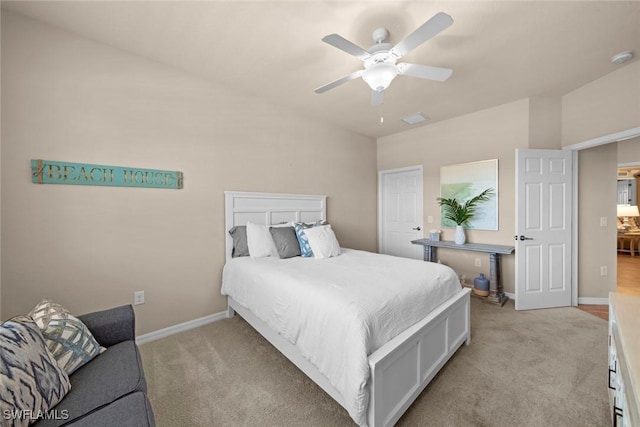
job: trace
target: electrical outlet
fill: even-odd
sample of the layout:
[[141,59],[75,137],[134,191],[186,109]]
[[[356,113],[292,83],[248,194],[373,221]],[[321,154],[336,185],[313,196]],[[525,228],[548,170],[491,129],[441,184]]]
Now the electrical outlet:
[[145,300],[144,291],[137,291],[135,292],[134,293],[134,305],[137,305],[144,304]]
[[481,267],[481,259],[479,258],[475,258],[475,266],[477,267]]
[[607,267],[608,266],[600,266],[600,275],[602,276],[606,276],[608,274]]
[[433,223],[434,219],[433,216],[428,216],[427,218],[427,222],[429,223]]
[[602,227],[606,227],[607,225],[607,217],[600,217],[600,226]]

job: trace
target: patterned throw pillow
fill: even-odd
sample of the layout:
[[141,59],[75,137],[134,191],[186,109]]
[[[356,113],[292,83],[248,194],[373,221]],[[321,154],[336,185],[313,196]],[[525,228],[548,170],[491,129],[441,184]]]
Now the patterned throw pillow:
[[310,224],[301,222],[294,223],[294,227],[299,244],[302,257],[313,257],[313,252],[309,244],[308,239],[304,231],[306,229],[313,227],[327,224],[327,222],[323,220],[318,221]]
[[49,300],[45,299],[34,308],[29,314],[40,329],[48,347],[60,366],[69,375],[99,354],[102,349],[84,323],[72,315],[63,307]]
[[31,421],[43,416],[61,400],[71,388],[71,384],[67,375],[58,365],[56,361],[47,348],[40,330],[32,320],[25,316],[19,316],[4,322],[0,328],[0,416],[2,420],[2,426],[27,426]]
[[313,255],[312,251],[305,233],[304,232],[305,229],[312,227],[313,226],[308,224],[302,223],[294,223],[294,227],[296,234],[297,239],[299,244],[302,257],[312,257]]

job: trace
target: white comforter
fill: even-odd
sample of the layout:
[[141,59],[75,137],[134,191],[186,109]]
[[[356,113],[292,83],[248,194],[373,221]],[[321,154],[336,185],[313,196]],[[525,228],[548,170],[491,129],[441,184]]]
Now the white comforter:
[[368,355],[397,335],[426,316],[429,312],[462,288],[454,271],[443,265],[343,248],[341,256],[320,260],[298,257],[288,259],[243,257],[233,259],[224,266],[221,293],[232,297],[290,342],[298,347],[302,355],[318,368],[342,395],[347,411],[358,425],[365,426],[368,400],[367,383],[369,376]]

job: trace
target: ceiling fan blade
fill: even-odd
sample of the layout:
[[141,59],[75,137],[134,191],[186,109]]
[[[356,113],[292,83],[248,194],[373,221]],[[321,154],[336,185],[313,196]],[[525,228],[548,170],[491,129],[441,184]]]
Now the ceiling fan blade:
[[363,74],[364,70],[359,70],[355,72],[325,85],[315,89],[315,92],[319,94],[327,91],[340,85],[355,79],[359,77]]
[[451,69],[429,66],[419,65],[407,63],[401,63],[396,65],[398,70],[398,74],[427,79],[438,81],[446,81],[451,75],[453,71]]
[[381,105],[383,101],[384,93],[385,92],[381,91],[372,90],[371,97],[371,105],[373,106],[377,106]]
[[330,34],[321,39],[323,41],[341,50],[362,60],[366,59],[370,56],[369,52],[349,41],[337,34]]
[[434,16],[397,44],[390,50],[391,54],[398,58],[403,56],[418,46],[439,33],[453,24],[453,19],[442,11]]

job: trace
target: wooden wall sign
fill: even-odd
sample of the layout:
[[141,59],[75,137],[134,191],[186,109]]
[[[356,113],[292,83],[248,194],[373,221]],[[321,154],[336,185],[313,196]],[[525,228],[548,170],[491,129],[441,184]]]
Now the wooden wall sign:
[[32,182],[40,184],[62,184],[85,185],[136,187],[183,189],[183,172],[173,171],[112,166],[41,160],[31,160]]

